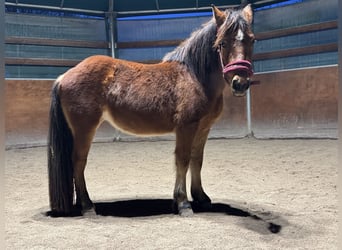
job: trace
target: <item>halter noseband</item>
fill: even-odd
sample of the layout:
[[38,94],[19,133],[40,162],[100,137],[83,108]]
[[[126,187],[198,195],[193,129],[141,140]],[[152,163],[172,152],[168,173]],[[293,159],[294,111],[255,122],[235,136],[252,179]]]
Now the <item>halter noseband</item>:
[[253,76],[254,72],[253,71],[251,62],[250,62],[246,60],[237,60],[233,62],[226,65],[224,65],[222,56],[221,51],[221,45],[218,50],[218,51],[220,58],[222,68],[222,72],[225,76],[226,73],[237,72],[237,71],[244,72],[248,75],[246,76],[249,77]]
[[[247,60],[237,60],[233,62],[226,65],[224,65],[222,56],[221,51],[221,45],[218,50],[219,55],[222,68],[222,70],[223,76],[228,73],[240,71],[241,73],[241,71],[246,73],[248,78],[252,77],[254,73],[251,62]],[[260,84],[260,81],[251,81],[248,79],[249,86],[250,85],[256,85]]]
[[251,77],[254,73],[252,69],[252,65],[249,61],[245,60],[237,60],[233,62],[228,64],[225,67],[224,65],[222,71],[223,73],[224,74],[232,72],[241,71],[246,73],[248,77]]

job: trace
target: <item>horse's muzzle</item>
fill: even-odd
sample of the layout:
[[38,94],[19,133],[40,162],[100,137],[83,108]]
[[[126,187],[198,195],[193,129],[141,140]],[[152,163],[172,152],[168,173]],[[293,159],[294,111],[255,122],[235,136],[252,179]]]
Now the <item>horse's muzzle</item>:
[[254,73],[252,68],[252,64],[249,61],[245,60],[238,60],[233,62],[226,65],[223,69],[223,74],[233,75],[233,77],[231,81],[231,87],[232,91],[235,96],[245,96],[246,92],[250,86],[251,85],[250,78]]
[[239,75],[235,75],[232,80],[231,82],[231,86],[232,92],[234,95],[235,96],[245,96],[246,92],[250,86],[250,82],[249,78],[240,77]]

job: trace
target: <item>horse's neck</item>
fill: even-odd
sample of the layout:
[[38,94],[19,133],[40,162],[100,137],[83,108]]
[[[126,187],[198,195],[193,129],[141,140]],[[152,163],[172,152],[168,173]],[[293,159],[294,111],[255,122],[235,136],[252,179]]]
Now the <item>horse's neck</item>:
[[207,89],[207,92],[211,98],[215,98],[221,96],[223,93],[225,86],[226,88],[227,83],[224,79],[223,74],[221,68],[211,72],[206,83],[202,85]]
[[216,24],[210,22],[205,25],[195,38],[194,47],[187,51],[188,64],[198,80],[203,86],[206,90],[206,93],[213,98],[215,98],[222,95],[226,83],[223,77],[221,61],[220,60],[219,54],[214,48],[214,43],[216,39],[216,33],[217,31]]
[[210,21],[199,30],[194,32],[189,38],[173,51],[169,53],[164,57],[163,61],[178,61],[187,65],[190,71],[192,71],[200,83],[204,85],[207,84],[211,76],[217,69],[221,67],[218,54],[213,48],[216,37],[216,25],[214,22]]

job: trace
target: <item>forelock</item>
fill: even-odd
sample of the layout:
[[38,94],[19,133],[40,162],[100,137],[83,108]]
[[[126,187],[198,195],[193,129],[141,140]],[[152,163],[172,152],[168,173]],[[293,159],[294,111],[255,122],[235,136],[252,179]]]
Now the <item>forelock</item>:
[[240,11],[230,10],[226,10],[225,13],[227,17],[223,24],[220,27],[217,32],[217,38],[215,42],[214,47],[218,47],[220,42],[226,37],[240,30],[243,32],[245,32],[248,26],[247,22],[246,21],[242,16]]

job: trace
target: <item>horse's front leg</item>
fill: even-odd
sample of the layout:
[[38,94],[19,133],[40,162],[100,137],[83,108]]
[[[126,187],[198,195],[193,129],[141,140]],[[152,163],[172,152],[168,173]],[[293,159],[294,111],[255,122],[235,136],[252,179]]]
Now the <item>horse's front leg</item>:
[[209,128],[204,130],[198,131],[194,139],[191,154],[190,168],[191,172],[191,194],[193,198],[195,205],[196,205],[203,209],[208,209],[211,205],[211,201],[207,194],[203,190],[201,178],[201,172],[203,160],[204,149],[207,139],[209,132]]
[[176,134],[176,147],[175,151],[176,171],[176,179],[174,191],[174,209],[182,216],[190,216],[193,214],[190,202],[188,200],[186,186],[186,175],[189,167],[189,163],[191,158],[191,148],[195,132],[197,129],[197,125],[189,126],[189,127],[177,129]]

